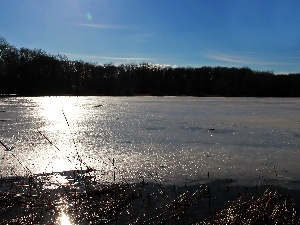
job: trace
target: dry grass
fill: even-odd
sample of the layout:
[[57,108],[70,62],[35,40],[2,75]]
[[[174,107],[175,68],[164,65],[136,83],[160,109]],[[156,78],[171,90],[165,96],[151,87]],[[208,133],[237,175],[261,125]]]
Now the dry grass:
[[291,197],[284,195],[279,194],[279,191],[272,191],[268,190],[261,196],[252,196],[251,199],[247,199],[241,196],[236,200],[227,208],[217,213],[211,217],[197,224],[212,224],[221,225],[230,224],[234,225],[245,224],[249,225],[266,224],[295,224],[295,225],[300,223],[299,219],[296,212],[296,206]]
[[[228,187],[200,185],[182,186],[163,186],[159,184],[142,182],[133,184],[123,183],[102,184],[94,181],[93,176],[94,171],[70,171],[59,174],[69,179],[70,183],[61,185],[49,178],[54,174],[45,174],[28,177],[3,178],[1,182],[0,201],[0,224],[58,224],[63,211],[74,224],[299,224],[299,218],[296,211],[296,206],[291,197],[282,193],[281,188],[276,187],[267,190],[261,195],[256,188],[256,193],[245,189],[243,194],[234,201],[227,202],[240,194],[243,187],[230,188],[230,198],[224,191],[228,191]],[[45,188],[45,184],[49,186],[51,182],[55,182],[56,188],[50,189]],[[226,209],[217,210],[222,207]]]

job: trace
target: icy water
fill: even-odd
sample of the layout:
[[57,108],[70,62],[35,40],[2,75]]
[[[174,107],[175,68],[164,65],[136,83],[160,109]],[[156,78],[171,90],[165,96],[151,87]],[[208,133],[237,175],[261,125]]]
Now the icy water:
[[247,185],[276,184],[286,187],[300,189],[300,98],[205,98],[183,97],[10,97],[0,99],[0,140],[7,146],[0,145],[0,175],[4,177],[20,175],[57,172],[90,167],[97,171],[99,180],[106,182],[117,180],[129,182],[148,180],[165,183],[200,183],[208,179],[233,179],[239,184]]

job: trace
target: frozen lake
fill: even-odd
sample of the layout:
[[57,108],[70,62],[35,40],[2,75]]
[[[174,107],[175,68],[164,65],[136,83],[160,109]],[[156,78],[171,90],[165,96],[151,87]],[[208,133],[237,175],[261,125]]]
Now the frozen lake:
[[91,167],[97,170],[98,180],[109,181],[113,180],[112,172],[115,171],[116,180],[137,181],[143,179],[166,183],[202,182],[208,179],[233,179],[244,185],[277,184],[286,187],[300,189],[300,98],[205,98],[183,97],[10,97],[0,99],[0,139],[10,151],[0,144],[0,175],[6,176],[24,175],[30,173],[56,172]]

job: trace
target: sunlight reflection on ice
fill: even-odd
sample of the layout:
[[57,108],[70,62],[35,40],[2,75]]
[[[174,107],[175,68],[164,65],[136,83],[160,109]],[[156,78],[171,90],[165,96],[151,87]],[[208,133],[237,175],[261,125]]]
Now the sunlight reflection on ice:
[[48,175],[46,180],[44,182],[43,188],[46,189],[50,189],[54,190],[61,186],[69,185],[69,181],[66,176],[62,176],[62,175],[58,173],[55,173],[51,175]]
[[[40,105],[40,109],[39,113],[41,118],[51,122],[56,122],[57,126],[52,129],[56,128],[60,130],[63,129],[63,130],[67,129],[68,126],[67,122],[76,121],[80,115],[80,108],[75,104],[79,102],[76,98],[68,97],[51,97],[47,98],[40,98],[39,101]],[[74,128],[76,127],[71,127]]]
[[[37,161],[36,164],[41,166],[39,168],[43,170],[47,173],[55,171],[63,171],[77,169],[75,162],[78,161],[73,158],[76,158],[77,146],[76,148],[74,137],[75,139],[75,133],[78,133],[78,121],[83,115],[78,104],[81,102],[75,97],[44,97],[42,98],[38,98],[38,104],[40,105],[38,115],[45,124],[41,133],[44,137],[45,141],[49,142],[49,149],[43,152],[39,152],[40,157],[42,160]],[[58,145],[62,143],[64,145]],[[52,135],[49,137],[48,135]],[[71,162],[70,158],[72,158]]]
[[[39,98],[19,98],[13,102],[6,103],[5,110],[10,113],[3,113],[3,117],[2,132],[6,136],[3,140],[8,147],[15,147],[12,151],[3,151],[0,167],[4,174],[21,174],[27,166],[32,173],[48,173],[84,169],[88,166],[98,171],[98,177],[105,181],[112,180],[112,158],[117,168],[115,180],[124,178],[137,181],[140,177],[149,177],[149,171],[171,183],[187,179],[192,180],[202,179],[210,171],[210,178],[227,178],[242,179],[246,182],[256,183],[260,174],[265,173],[271,178],[286,174],[298,182],[299,135],[299,120],[297,116],[299,105],[298,100],[292,99],[248,99],[238,98],[234,99],[208,98],[166,98],[140,97],[124,98],[102,97],[41,97]],[[52,145],[36,131],[41,131],[56,146]],[[22,166],[20,166],[16,158],[20,159]],[[272,171],[275,166],[276,172]],[[296,185],[296,182],[289,182]]]
[[[71,170],[78,169],[76,166],[76,161],[74,160],[73,159],[72,163],[65,158],[69,157],[63,153],[62,153],[58,156],[56,156],[52,157],[48,156],[49,158],[40,163],[40,169],[45,172],[48,173],[62,171],[67,171]],[[58,158],[53,158],[55,157],[60,157]],[[46,168],[45,166],[46,164]]]
[[57,219],[58,224],[63,225],[72,225],[73,223],[72,224],[70,217],[64,212],[68,210],[68,206],[67,202],[66,202],[62,199],[61,198],[58,204],[59,205],[58,209],[59,208],[61,212],[59,217]]
[[72,225],[72,224],[69,217],[62,211],[60,216],[59,219],[59,224],[62,225]]
[[72,224],[69,217],[67,216],[68,215],[63,212],[65,211],[61,211],[61,214],[59,218],[58,219],[58,223],[61,225],[72,225]]

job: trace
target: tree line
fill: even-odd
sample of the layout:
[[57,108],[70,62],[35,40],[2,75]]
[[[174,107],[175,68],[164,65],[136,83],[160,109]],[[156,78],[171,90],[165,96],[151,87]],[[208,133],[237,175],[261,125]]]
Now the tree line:
[[247,96],[268,97],[300,97],[300,74],[275,75],[272,71],[254,71],[247,67],[238,68],[216,67],[203,66],[199,68],[187,67],[180,67],[176,68],[159,66],[147,63],[135,64],[123,64],[116,66],[112,63],[101,65],[80,60],[69,60],[66,56],[58,54],[52,55],[40,49],[17,48],[11,45],[2,37],[0,37],[0,94],[16,94],[20,96],[65,95],[104,95],[121,96],[144,95],[155,95],[162,96],[167,95],[180,96],[184,95],[193,96]]

